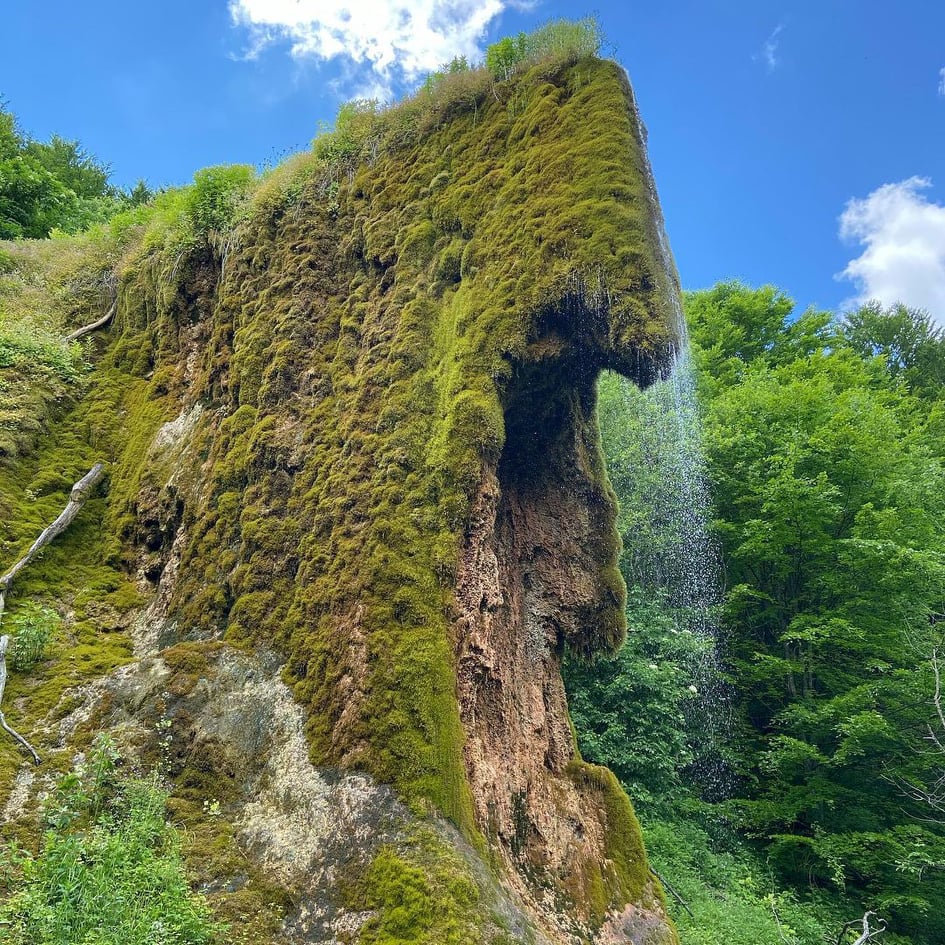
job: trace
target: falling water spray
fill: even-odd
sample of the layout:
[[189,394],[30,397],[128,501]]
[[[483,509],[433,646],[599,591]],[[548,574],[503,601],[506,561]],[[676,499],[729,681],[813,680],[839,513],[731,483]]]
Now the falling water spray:
[[[641,507],[634,511],[638,527],[625,536],[628,575],[646,594],[658,596],[675,623],[678,632],[692,634],[698,642],[689,665],[685,666],[695,692],[685,708],[694,757],[693,780],[707,799],[720,799],[731,792],[731,776],[722,758],[731,729],[731,708],[720,666],[719,614],[722,580],[720,552],[711,532],[712,510],[694,368],[676,268],[670,252],[652,174],[647,161],[646,175],[651,194],[662,278],[676,345],[674,354],[664,376],[644,392],[637,391],[630,382],[621,381],[622,409],[638,411],[633,456],[626,459],[638,469],[633,490]],[[641,142],[646,143],[646,129],[639,123]]]

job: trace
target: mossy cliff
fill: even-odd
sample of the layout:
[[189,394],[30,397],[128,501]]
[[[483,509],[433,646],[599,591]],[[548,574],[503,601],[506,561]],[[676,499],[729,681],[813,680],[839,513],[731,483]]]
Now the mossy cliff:
[[[10,715],[54,760],[96,728],[113,727],[175,779],[176,814],[196,832],[202,880],[235,927],[275,941],[675,941],[649,873],[632,807],[612,776],[577,757],[558,668],[565,644],[587,653],[619,644],[625,627],[613,498],[603,466],[595,417],[596,375],[610,367],[646,385],[673,351],[673,280],[661,250],[659,217],[629,84],[616,64],[587,57],[537,62],[504,83],[473,71],[443,100],[415,99],[367,121],[354,146],[343,136],[250,185],[224,227],[218,201],[182,203],[74,245],[118,302],[114,323],[96,340],[87,392],[71,406],[45,407],[44,434],[22,423],[2,474],[5,556],[12,559],[92,460],[109,463],[110,487],[19,592],[56,599],[77,642],[104,656],[77,673],[71,640],[44,666],[42,686],[16,690]],[[280,700],[280,673],[301,708],[306,742],[292,740],[293,709]],[[8,789],[18,757],[2,742],[0,774]],[[23,286],[33,257],[11,246]],[[233,848],[248,852],[252,867],[233,867]]]

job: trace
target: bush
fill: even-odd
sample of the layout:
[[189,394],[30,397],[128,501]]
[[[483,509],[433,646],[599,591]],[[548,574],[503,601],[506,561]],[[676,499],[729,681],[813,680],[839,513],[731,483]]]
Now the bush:
[[49,372],[61,381],[72,382],[77,381],[86,367],[81,346],[77,344],[66,344],[57,336],[27,321],[13,324],[5,323],[0,319],[0,369],[17,367],[32,372]]
[[256,181],[255,171],[251,165],[220,165],[198,170],[191,185],[162,191],[155,196],[152,203],[132,208],[123,218],[130,225],[140,221],[146,225],[144,249],[159,249],[175,253],[206,243],[214,244],[216,240],[230,232],[240,217],[244,207],[248,208],[248,199]]
[[573,60],[598,54],[602,43],[602,34],[596,19],[588,17],[577,21],[561,20],[551,21],[530,34],[522,33],[515,37],[506,37],[487,48],[485,65],[495,79],[510,79],[521,65],[536,63],[546,59]]
[[333,129],[321,128],[312,145],[314,154],[319,158],[335,166],[348,166],[359,159],[364,142],[375,128],[379,109],[377,99],[355,99],[340,105]]
[[649,598],[638,588],[630,588],[627,612],[628,628],[627,640],[616,654],[599,656],[589,663],[568,652],[563,667],[570,708],[582,756],[588,761],[611,768],[635,802],[646,812],[674,806],[685,792],[683,771],[698,760],[700,745],[691,719],[698,703],[692,687],[707,647],[707,641],[690,632],[677,630],[673,616],[662,602]]
[[219,165],[200,170],[195,174],[193,186],[187,191],[186,209],[198,234],[219,233],[228,229],[236,219],[239,209],[254,183],[255,171],[251,165]]
[[47,648],[60,623],[60,618],[55,611],[37,604],[29,604],[7,619],[11,638],[8,660],[11,669],[18,672],[27,672],[46,657]]
[[11,845],[0,853],[0,939],[11,945],[207,945],[220,940],[225,930],[211,918],[207,904],[188,887],[175,831],[165,820],[166,794],[155,777],[133,778],[121,774],[116,767],[118,755],[104,737],[95,744],[86,763],[61,779],[44,812],[48,827],[38,856]]

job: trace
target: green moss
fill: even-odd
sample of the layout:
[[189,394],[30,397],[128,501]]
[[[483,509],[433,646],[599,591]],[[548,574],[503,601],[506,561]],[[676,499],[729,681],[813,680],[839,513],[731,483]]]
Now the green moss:
[[[667,352],[669,311],[642,145],[626,77],[615,64],[570,56],[526,63],[512,84],[475,71],[449,77],[395,109],[348,116],[340,135],[271,173],[244,204],[245,172],[232,172],[237,200],[211,188],[203,224],[193,208],[200,187],[163,196],[136,229],[94,236],[96,246],[121,247],[111,264],[119,279],[117,315],[83,400],[65,414],[29,461],[0,473],[5,550],[14,553],[59,509],[66,488],[98,458],[108,462],[110,484],[17,592],[78,604],[76,628],[87,636],[75,675],[51,669],[60,691],[128,658],[121,616],[137,603],[122,568],[133,548],[159,547],[181,518],[185,540],[171,612],[183,632],[279,646],[287,656],[286,677],[305,708],[312,759],[318,765],[358,767],[393,785],[416,811],[437,808],[480,846],[464,764],[449,613],[456,561],[484,468],[496,465],[506,444],[506,415],[517,376],[552,357],[580,351],[588,373],[607,365],[633,373]],[[635,823],[601,779],[580,769],[580,778],[600,793],[619,843],[612,854],[616,875],[596,882],[614,896],[637,893]],[[417,890],[416,875],[391,852],[375,868],[379,915],[398,912],[420,928],[435,889]],[[155,432],[184,405],[203,404],[186,463],[173,462],[174,493],[161,457],[148,454]],[[614,644],[622,629],[622,584],[604,561],[600,584],[613,592],[586,629],[586,647]],[[201,651],[176,648],[170,655],[177,692],[189,691],[201,674]],[[603,508],[611,499],[596,439],[580,430]],[[29,732],[54,705],[52,691],[15,718]],[[212,784],[196,775],[178,786],[188,804]],[[394,918],[374,926],[377,941],[393,940]]]
[[[309,711],[308,730],[315,763],[357,765],[390,782],[415,806],[431,803],[476,837],[464,767],[447,612],[457,547],[484,464],[495,464],[503,448],[505,399],[517,363],[546,356],[538,342],[550,313],[567,309],[571,342],[615,352],[658,352],[665,339],[665,289],[655,247],[643,155],[623,76],[614,64],[583,60],[564,67],[536,66],[515,83],[515,109],[483,87],[471,106],[427,127],[425,137],[401,136],[393,112],[379,119],[377,158],[342,177],[329,209],[319,192],[319,156],[294,163],[264,184],[228,258],[213,317],[205,396],[221,398],[231,412],[205,433],[209,475],[205,501],[188,511],[190,529],[177,602],[182,619],[194,627],[228,626],[231,640],[277,640],[289,653],[287,676]],[[612,600],[594,619],[605,641],[620,639],[622,586],[615,580]],[[589,458],[606,493],[603,464]]]
[[422,220],[404,231],[401,238],[395,244],[400,259],[416,266],[423,266],[432,256],[437,237],[437,231],[432,221],[428,220]]
[[161,658],[171,671],[172,675],[167,684],[168,691],[174,696],[179,697],[187,695],[193,690],[201,678],[206,678],[212,674],[211,658],[218,654],[225,645],[219,641],[186,641],[164,649],[161,653]]
[[250,862],[237,843],[234,828],[212,803],[220,799],[214,792],[220,782],[201,779],[199,788],[184,786],[185,797],[180,797],[180,787],[168,803],[172,819],[182,832],[182,850],[192,882],[203,891],[216,919],[228,925],[227,945],[266,945],[284,940],[280,934],[285,914],[292,904],[287,892]]
[[613,904],[630,902],[652,906],[658,904],[666,911],[662,890],[651,874],[643,842],[642,831],[629,798],[610,769],[577,759],[570,764],[568,770],[570,777],[584,789],[589,802],[600,804],[605,815],[606,833],[605,854],[608,862],[603,870],[592,863],[597,872],[588,885],[592,919],[599,924]]
[[[45,601],[67,617],[46,661],[29,674],[11,674],[4,701],[10,723],[34,742],[48,770],[65,771],[70,763],[71,751],[83,746],[93,733],[80,733],[68,750],[47,743],[56,736],[43,725],[46,718],[63,718],[73,690],[104,675],[131,658],[131,644],[124,630],[124,615],[141,604],[142,598],[123,570],[119,532],[131,514],[145,458],[143,444],[149,442],[165,414],[159,403],[147,401],[148,382],[121,371],[107,355],[91,378],[86,396],[60,413],[32,443],[28,454],[0,463],[0,556],[3,569],[19,559],[36,537],[65,507],[72,485],[97,462],[105,462],[109,475],[105,483],[91,496],[69,529],[18,577],[11,590],[8,603],[10,615],[33,600]],[[24,760],[9,739],[0,740],[0,797],[6,793]]]
[[483,928],[490,923],[489,911],[482,904],[478,885],[466,866],[451,847],[427,830],[420,830],[408,848],[399,850],[389,846],[381,848],[364,874],[344,885],[345,905],[353,911],[373,913],[362,927],[358,940],[363,945],[459,945],[494,939]]

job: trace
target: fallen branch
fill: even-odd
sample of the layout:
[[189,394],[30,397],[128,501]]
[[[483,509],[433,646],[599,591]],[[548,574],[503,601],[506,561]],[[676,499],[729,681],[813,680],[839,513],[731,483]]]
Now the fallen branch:
[[[68,503],[60,514],[40,535],[22,558],[5,574],[0,579],[0,621],[2,621],[5,605],[5,598],[15,578],[41,551],[70,525],[95,487],[104,477],[104,466],[100,463],[96,463],[89,472],[72,487]],[[6,654],[9,643],[9,637],[3,634],[0,638],[0,727],[5,731],[31,754],[35,764],[40,764],[39,755],[28,741],[9,726],[2,711],[2,699],[7,677]]]
[[[9,725],[1,708],[0,709],[0,727],[5,731],[26,750],[31,754],[34,764],[40,765],[40,757],[29,741],[22,736]],[[6,656],[9,640],[9,636],[3,634],[0,638],[0,706],[2,706],[2,699],[7,677]]]
[[105,326],[113,317],[116,311],[117,306],[117,302],[112,304],[104,316],[92,323],[77,329],[65,336],[64,341],[71,342],[75,341],[87,334],[100,328]]
[[650,871],[667,891],[668,890],[671,894],[692,918],[695,918],[694,914],[688,904],[669,882],[663,877],[650,865]]
[[35,558],[39,551],[53,540],[71,524],[91,492],[104,476],[104,466],[100,463],[96,463],[89,472],[72,487],[69,500],[63,511],[39,536],[24,556],[4,575],[0,579],[0,619],[2,619],[4,607],[4,599],[15,577]]
[[885,920],[880,919],[878,928],[870,929],[869,919],[877,914],[872,911],[867,911],[864,915],[861,920],[854,920],[846,923],[843,927],[837,940],[837,945],[842,945],[843,939],[847,931],[860,925],[862,929],[862,933],[852,945],[863,945],[874,940],[878,936],[885,932],[886,926]]

